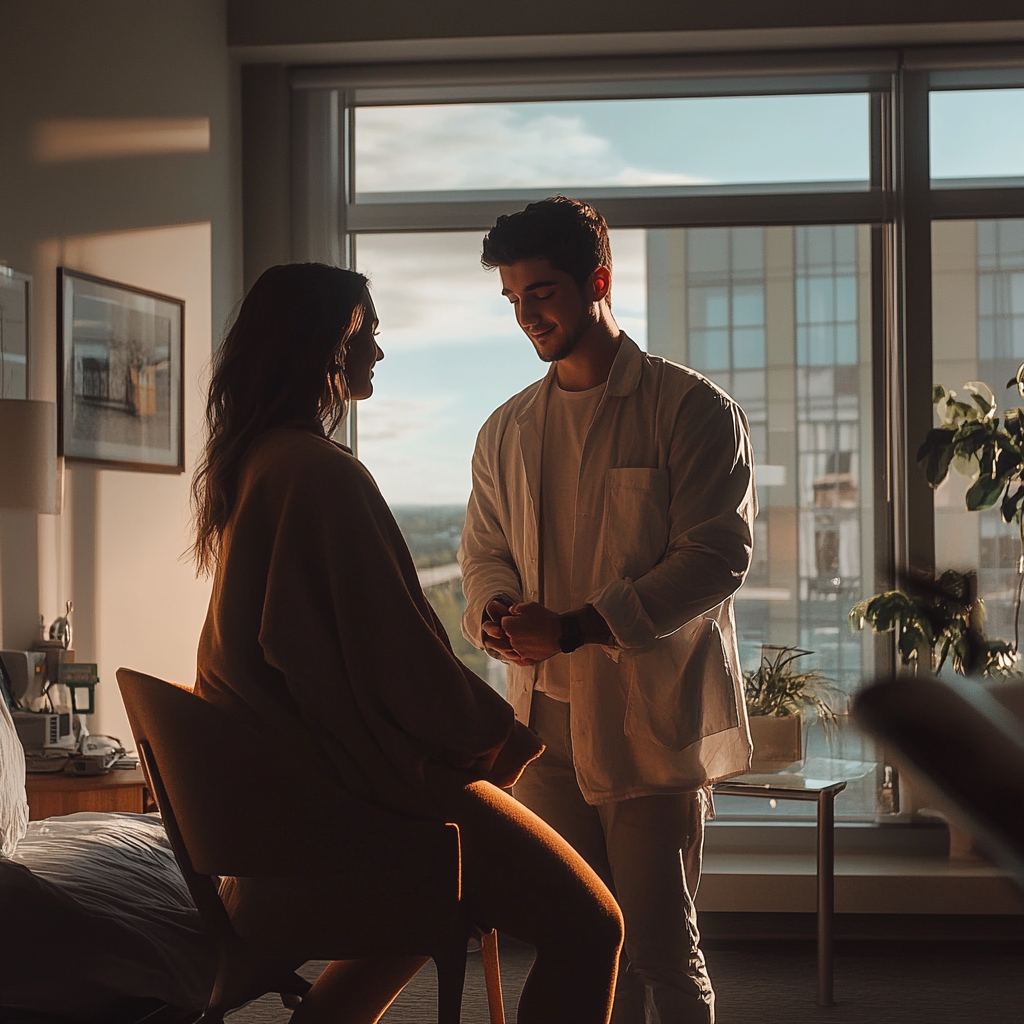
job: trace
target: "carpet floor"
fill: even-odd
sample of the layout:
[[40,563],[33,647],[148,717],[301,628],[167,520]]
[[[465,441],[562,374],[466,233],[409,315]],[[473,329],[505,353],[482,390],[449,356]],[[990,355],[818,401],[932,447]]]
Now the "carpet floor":
[[[1024,942],[837,942],[835,958],[835,1006],[817,1007],[814,944],[802,941],[760,942],[716,940],[705,944],[706,957],[717,994],[718,1024],[1019,1024],[1024,1020]],[[436,1020],[436,981],[431,963],[402,992],[382,1019],[384,1024],[425,1024]],[[534,957],[531,948],[504,937],[501,941],[502,984],[508,1023],[514,1024],[516,1000]],[[480,954],[469,955],[463,1015],[464,1024],[484,1024],[489,1020]],[[231,1014],[229,1024],[286,1024],[289,1015],[276,996],[267,996]],[[310,962],[301,972],[312,981],[324,965]]]

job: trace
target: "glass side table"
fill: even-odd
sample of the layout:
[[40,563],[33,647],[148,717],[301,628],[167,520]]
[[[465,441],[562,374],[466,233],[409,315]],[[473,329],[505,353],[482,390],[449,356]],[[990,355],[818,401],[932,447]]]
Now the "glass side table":
[[783,800],[815,801],[817,808],[817,935],[818,1005],[833,1006],[833,938],[834,916],[834,804],[836,796],[845,789],[849,781],[867,774],[875,765],[866,763],[834,761],[824,758],[814,758],[777,772],[744,774],[714,785],[713,792],[718,795]]

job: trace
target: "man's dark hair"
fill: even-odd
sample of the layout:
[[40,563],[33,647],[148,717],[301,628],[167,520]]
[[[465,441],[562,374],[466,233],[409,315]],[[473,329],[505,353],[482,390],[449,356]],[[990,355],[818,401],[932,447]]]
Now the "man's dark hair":
[[555,268],[569,274],[581,289],[596,268],[603,265],[611,270],[612,258],[606,221],[598,211],[587,203],[561,194],[529,205],[520,212],[499,217],[496,224],[484,238],[481,262],[487,268],[510,266],[520,261],[537,258],[547,258]]

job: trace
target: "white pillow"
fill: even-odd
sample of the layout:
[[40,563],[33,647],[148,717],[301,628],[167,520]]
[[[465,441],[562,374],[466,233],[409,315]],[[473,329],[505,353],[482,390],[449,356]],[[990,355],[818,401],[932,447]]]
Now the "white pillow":
[[29,812],[26,796],[26,768],[23,748],[18,738],[11,715],[2,697],[0,697],[0,857],[10,857],[27,831]]

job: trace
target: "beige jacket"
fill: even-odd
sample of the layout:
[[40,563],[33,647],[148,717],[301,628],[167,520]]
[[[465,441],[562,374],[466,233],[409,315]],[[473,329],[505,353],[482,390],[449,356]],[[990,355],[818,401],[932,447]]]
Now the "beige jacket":
[[[751,749],[744,702],[732,597],[748,572],[756,507],[751,446],[745,416],[733,399],[695,372],[646,353],[624,335],[584,445],[575,510],[573,589],[584,593],[610,626],[615,642],[608,647],[585,646],[570,656],[571,730],[578,779],[585,798],[594,805],[639,796],[690,790],[747,770]],[[539,599],[539,489],[546,404],[554,378],[554,367],[546,376],[503,405],[484,423],[473,459],[473,487],[459,557],[467,603],[462,629],[469,642],[482,647],[481,626],[486,602],[502,592],[526,601]],[[521,722],[528,723],[536,669],[508,666],[508,696]]]

